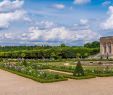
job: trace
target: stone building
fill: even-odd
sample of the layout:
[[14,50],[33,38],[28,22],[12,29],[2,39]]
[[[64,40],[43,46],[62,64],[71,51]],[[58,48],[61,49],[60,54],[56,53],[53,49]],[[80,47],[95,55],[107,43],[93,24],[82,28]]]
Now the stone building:
[[113,36],[109,36],[107,37],[101,37],[100,40],[100,53],[102,57],[104,57],[109,58],[107,57],[112,58],[113,58]]

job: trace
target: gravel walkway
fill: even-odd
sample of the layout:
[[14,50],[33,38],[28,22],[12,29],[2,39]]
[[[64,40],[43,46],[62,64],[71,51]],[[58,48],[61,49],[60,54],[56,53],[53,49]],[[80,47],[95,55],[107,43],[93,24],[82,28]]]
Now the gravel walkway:
[[113,95],[113,77],[101,78],[96,78],[84,80],[72,80],[60,82],[53,83],[49,83],[43,84],[33,81],[32,80],[21,77],[14,74],[12,74],[8,72],[0,70],[0,95]]
[[73,75],[73,73],[72,73],[61,71],[49,69],[44,70],[47,71],[56,73],[63,74]]

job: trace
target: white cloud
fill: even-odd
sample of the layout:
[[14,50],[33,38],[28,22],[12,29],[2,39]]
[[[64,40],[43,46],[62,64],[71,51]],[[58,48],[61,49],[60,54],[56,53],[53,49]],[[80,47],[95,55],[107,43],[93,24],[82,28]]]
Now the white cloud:
[[113,6],[110,6],[109,9],[108,14],[109,16],[106,20],[106,21],[101,24],[101,27],[104,29],[113,29]]
[[55,23],[48,21],[42,21],[37,25],[41,25],[43,27],[44,26],[46,28],[50,28],[56,26]]
[[9,0],[2,0],[4,1],[0,2],[0,11],[4,12],[2,11],[8,11],[16,9],[18,9],[22,8],[22,7],[24,3],[24,1],[22,0],[17,0],[13,1]]
[[111,1],[106,1],[102,3],[103,6],[107,6],[111,4]]
[[27,16],[27,15],[26,11],[22,9],[22,7],[24,3],[24,1],[20,0],[13,0],[15,1],[7,0],[2,0],[4,1],[0,2],[0,28],[8,28],[11,22],[17,21],[28,20],[26,21],[30,20]]
[[[63,42],[67,43],[76,43],[76,41],[81,40],[84,42],[92,41],[93,40],[98,39],[98,37],[99,37],[97,33],[92,31],[92,30],[85,26],[86,25],[88,24],[88,20],[86,19],[81,19],[80,22],[84,27],[85,28],[81,29],[80,28],[76,30],[76,29],[71,30],[70,27],[60,26],[59,26],[52,22],[47,21],[43,21],[36,23],[37,24],[32,26],[34,27],[29,27],[28,32],[27,30],[23,32],[8,32],[2,33],[2,37],[0,39],[2,39],[2,41],[18,43],[23,43],[21,44],[27,43],[31,44],[35,42],[35,43],[39,42],[43,43],[44,42],[53,43],[51,44],[56,44],[58,42],[59,44]],[[29,19],[26,12],[22,7],[24,3],[24,1],[18,0],[12,0],[14,1],[9,0],[5,0],[1,2],[0,3],[0,28],[8,28],[10,24],[14,24],[15,22],[16,21],[29,20]],[[65,5],[61,4],[56,4],[55,3],[54,8],[60,9],[64,9],[65,7]],[[79,4],[81,3],[82,4],[87,2],[85,1],[81,1],[79,0]],[[1,36],[1,34],[0,35]]]
[[64,9],[65,7],[65,5],[63,4],[54,4],[53,7],[57,9]]
[[5,33],[4,36],[4,38],[9,39],[13,39],[13,33]]
[[86,19],[80,19],[80,24],[84,24],[82,25],[88,24],[88,20]]
[[[75,26],[69,27],[62,26],[58,26],[52,22],[46,21],[39,22],[43,24],[44,23],[45,25],[41,29],[39,25],[31,27],[29,27],[28,32],[26,29],[26,32],[14,32],[4,33],[2,34],[2,38],[0,38],[1,39],[4,41],[4,39],[8,41],[9,43],[10,41],[13,42],[13,41],[24,44],[28,43],[32,45],[37,43],[37,44],[41,43],[39,44],[49,43],[47,44],[51,45],[49,44],[54,45],[56,44],[57,45],[62,43],[71,44],[75,45],[78,41],[82,41],[84,43],[93,41],[97,40],[100,36],[99,34],[93,31],[87,27],[87,28],[85,27],[81,29],[78,26],[78,29],[75,29]],[[50,27],[54,25],[55,25],[54,27]],[[48,24],[49,26],[47,29]],[[47,23],[47,27],[46,25]]]
[[77,35],[77,39],[80,40],[81,40],[85,43],[97,40],[101,37],[100,36],[99,34],[95,32],[90,29],[87,29],[83,30],[79,30],[76,35]]
[[[74,43],[79,40],[83,41],[84,42],[88,42],[96,40],[101,36],[99,34],[95,32],[88,28],[90,27],[87,27],[87,29],[85,25],[83,29],[75,29],[71,27],[67,27],[67,28],[63,26],[57,26],[46,28],[40,29],[40,27],[36,26],[38,27],[30,27],[28,31],[29,32],[24,33],[25,40],[26,38],[27,40],[32,42],[33,41],[38,42],[42,41],[40,42],[58,42],[62,43],[63,42],[68,43],[72,43],[70,42]],[[85,22],[82,24],[86,24],[86,21],[82,21]],[[73,27],[75,27],[74,25]]]
[[26,12],[21,10],[22,11],[18,10],[14,12],[2,13],[0,13],[0,28],[8,28],[9,24],[14,21],[25,20],[28,18],[24,15],[26,15]]
[[92,1],[90,0],[74,0],[74,4],[86,4]]
[[67,29],[64,27],[57,27],[53,28],[46,30],[48,29],[44,30],[41,30],[37,27],[32,27],[28,30],[30,31],[27,33],[29,39],[32,40],[34,40],[41,41],[39,40],[47,42],[45,41],[56,41],[60,42],[65,41],[71,41],[75,39],[76,37],[76,35],[72,32],[71,32]]

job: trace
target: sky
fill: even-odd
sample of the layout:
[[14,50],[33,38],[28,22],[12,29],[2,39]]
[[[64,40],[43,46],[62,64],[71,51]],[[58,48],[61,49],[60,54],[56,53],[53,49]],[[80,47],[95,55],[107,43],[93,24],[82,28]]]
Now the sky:
[[79,46],[89,42],[95,41],[99,41],[99,38],[105,36],[113,36],[113,0],[0,0],[0,45],[2,46],[27,45],[45,45],[43,44],[50,45],[59,45],[63,43],[70,46]]

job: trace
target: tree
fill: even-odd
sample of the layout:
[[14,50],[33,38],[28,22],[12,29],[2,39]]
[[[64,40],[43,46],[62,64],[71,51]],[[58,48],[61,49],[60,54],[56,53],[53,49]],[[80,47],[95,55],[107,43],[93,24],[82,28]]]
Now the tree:
[[7,47],[9,46],[5,47],[0,47],[0,58],[25,58],[32,59],[30,58],[39,59],[43,59],[43,58],[47,59],[52,58],[56,59],[63,58],[67,59],[70,58],[83,58],[87,57],[91,55],[94,55],[100,52],[100,49],[98,48],[87,48],[82,46],[76,47],[78,46],[68,46],[62,45],[62,47],[60,46],[42,46],[44,47],[40,46],[23,46]]
[[80,61],[79,60],[75,68],[73,75],[76,76],[84,76],[84,71]]
[[56,57],[56,55],[53,51],[51,54],[51,59],[53,59],[53,61]]
[[84,47],[91,48],[99,48],[100,47],[100,43],[97,41],[93,41],[95,42],[89,43],[84,44]]
[[59,46],[63,47],[67,46],[63,43]]

